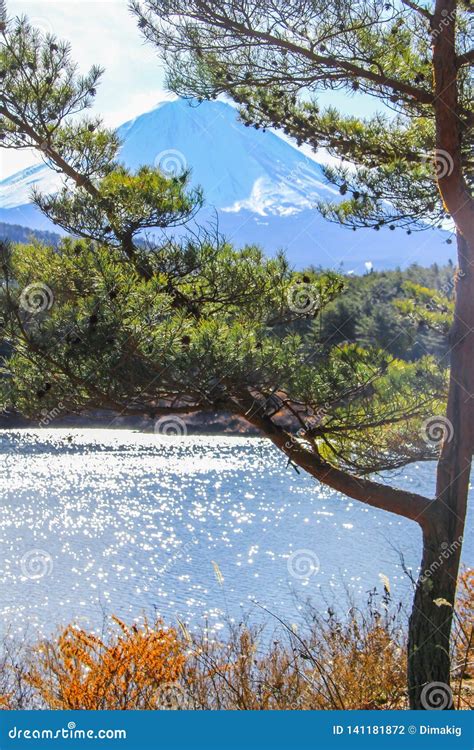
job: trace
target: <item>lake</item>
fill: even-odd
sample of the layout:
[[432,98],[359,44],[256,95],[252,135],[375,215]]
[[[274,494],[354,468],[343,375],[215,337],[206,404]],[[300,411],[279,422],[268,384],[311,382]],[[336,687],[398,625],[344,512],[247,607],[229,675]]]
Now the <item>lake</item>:
[[[412,585],[401,564],[401,556],[415,575],[419,562],[421,533],[415,524],[385,512],[374,510],[328,489],[288,466],[286,458],[265,439],[236,437],[169,437],[123,430],[26,430],[0,431],[2,461],[0,525],[0,609],[3,631],[45,634],[70,621],[98,629],[105,614],[115,614],[129,621],[144,614],[163,616],[167,622],[183,621],[191,628],[206,621],[218,631],[225,617],[261,619],[264,606],[289,623],[297,622],[303,601],[310,596],[317,606],[326,607],[328,602],[347,608],[348,594],[362,605],[370,588],[381,585],[380,575],[387,576],[395,599],[409,605]],[[388,480],[417,492],[433,493],[434,464],[410,466]],[[472,539],[465,540],[464,561],[472,565],[474,557]]]

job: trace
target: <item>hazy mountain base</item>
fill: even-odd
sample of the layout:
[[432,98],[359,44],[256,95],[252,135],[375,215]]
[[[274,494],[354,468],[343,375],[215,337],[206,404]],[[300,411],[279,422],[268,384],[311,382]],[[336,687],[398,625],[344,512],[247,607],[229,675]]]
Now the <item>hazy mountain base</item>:
[[[407,268],[414,263],[425,266],[435,263],[442,265],[455,260],[455,245],[445,243],[450,236],[447,232],[429,230],[410,235],[384,227],[378,232],[367,229],[354,232],[327,221],[314,210],[305,210],[289,216],[259,215],[245,209],[235,212],[215,210],[208,206],[201,211],[196,222],[173,233],[178,236],[188,230],[197,231],[206,229],[212,233],[217,231],[236,246],[259,245],[269,256],[284,250],[292,266],[299,270],[311,264],[346,273],[364,274],[368,264],[376,270]],[[40,240],[56,244],[62,231],[33,206],[29,204],[7,209],[0,209],[1,235],[15,241],[24,241],[25,234],[33,232]],[[19,236],[17,227],[11,224],[23,225],[23,238]]]
[[16,243],[26,243],[34,241],[38,241],[48,245],[57,246],[61,239],[61,237],[57,232],[53,232],[40,230],[34,230],[27,227],[15,224],[11,224],[0,221],[0,241],[8,241]]
[[[20,414],[13,412],[0,414],[0,429],[35,428],[60,428],[69,427],[73,428],[132,429],[145,432],[153,432],[157,421],[150,417],[125,416],[107,411],[98,411],[86,412],[81,415],[63,414],[59,405],[57,410],[49,412],[45,410],[44,418],[37,422],[26,419]],[[199,414],[180,415],[180,419],[184,423],[187,435],[207,435],[228,434],[254,436],[259,434],[257,430],[239,417],[223,413],[203,413]]]

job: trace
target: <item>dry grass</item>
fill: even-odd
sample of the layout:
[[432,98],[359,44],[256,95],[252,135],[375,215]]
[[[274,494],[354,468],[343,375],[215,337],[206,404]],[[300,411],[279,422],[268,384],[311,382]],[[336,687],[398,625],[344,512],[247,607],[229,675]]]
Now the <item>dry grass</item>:
[[[40,643],[27,653],[5,648],[0,665],[0,708],[107,709],[142,709],[175,708],[249,710],[406,709],[405,656],[406,635],[401,608],[393,606],[386,589],[382,598],[372,591],[363,611],[352,606],[342,618],[329,608],[323,615],[308,604],[305,609],[305,624],[297,630],[267,613],[267,626],[258,628],[244,623],[228,626],[226,638],[218,639],[206,630],[192,636],[183,625],[180,633],[159,621],[129,627],[115,617],[102,638],[69,625],[57,637]],[[453,636],[453,690],[456,708],[472,708],[473,645],[472,628],[474,609],[474,570],[467,570],[461,575]],[[273,621],[274,634],[270,637],[269,626]]]
[[474,569],[466,569],[461,573],[458,584],[458,591],[453,630],[452,677],[452,686],[455,702],[455,707],[459,709],[466,708],[474,708],[474,604]]
[[307,606],[307,627],[300,633],[282,623],[277,635],[269,645],[265,632],[245,625],[231,628],[226,642],[219,642],[205,635],[193,640],[185,671],[186,688],[195,706],[202,709],[285,710],[375,708],[393,709],[404,704],[405,682],[404,634],[399,622],[399,613],[389,613],[383,601],[380,609],[375,607],[373,595],[365,612],[352,608],[345,617],[339,618],[330,609],[323,617]]

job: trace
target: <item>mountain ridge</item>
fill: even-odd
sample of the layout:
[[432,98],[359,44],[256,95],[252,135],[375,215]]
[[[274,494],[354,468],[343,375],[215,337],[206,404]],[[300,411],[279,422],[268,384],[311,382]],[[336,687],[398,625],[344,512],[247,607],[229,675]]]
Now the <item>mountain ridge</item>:
[[[123,124],[117,129],[122,141],[119,157],[131,170],[148,163],[158,166],[167,174],[175,174],[189,168],[191,183],[203,187],[206,205],[198,217],[199,224],[211,222],[217,217],[220,230],[234,245],[259,244],[269,255],[284,250],[293,266],[302,267],[310,264],[337,269],[343,264],[347,271],[364,272],[367,262],[377,268],[407,267],[412,261],[427,265],[433,262],[444,263],[454,258],[453,250],[446,243],[447,233],[436,230],[408,235],[401,231],[391,232],[385,227],[379,232],[367,229],[355,233],[325,220],[314,207],[318,200],[339,198],[339,192],[325,181],[321,163],[309,157],[275,133],[247,127],[239,121],[235,108],[221,101],[197,103],[181,99],[163,102],[153,109]],[[58,231],[27,199],[33,183],[48,193],[57,187],[59,176],[44,165],[36,165],[0,181],[0,220],[41,230]]]

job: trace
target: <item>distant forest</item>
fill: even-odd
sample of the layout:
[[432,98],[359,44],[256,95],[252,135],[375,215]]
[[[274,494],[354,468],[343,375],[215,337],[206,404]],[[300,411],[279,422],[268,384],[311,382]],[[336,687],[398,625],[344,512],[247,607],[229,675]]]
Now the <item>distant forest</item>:
[[[447,335],[442,331],[434,329],[422,321],[407,321],[394,302],[406,297],[406,282],[432,290],[448,300],[454,297],[454,265],[450,263],[444,266],[433,265],[426,267],[414,264],[404,270],[371,271],[362,276],[344,275],[345,289],[323,312],[319,320],[318,338],[333,345],[349,341],[382,348],[397,358],[412,361],[429,353],[442,359],[448,348]],[[34,230],[21,226],[0,222],[0,239],[20,243],[27,243],[35,239],[55,247],[62,238],[53,232]],[[301,320],[294,324],[304,335],[309,335],[310,321]],[[325,269],[312,267],[308,272]]]
[[[330,340],[331,344],[353,341],[365,346],[378,346],[398,358],[411,362],[429,353],[448,366],[445,356],[448,350],[448,327],[446,323],[450,317],[449,302],[453,300],[455,271],[453,263],[443,266],[433,265],[424,267],[414,264],[404,270],[373,271],[362,276],[344,276],[346,288],[321,314],[321,339]],[[409,289],[413,285],[421,289],[422,295],[417,295],[421,311],[420,316],[411,318],[402,312],[399,304],[411,296]],[[434,309],[441,310],[441,317],[447,316],[441,325],[433,325],[429,315],[422,314]]]

